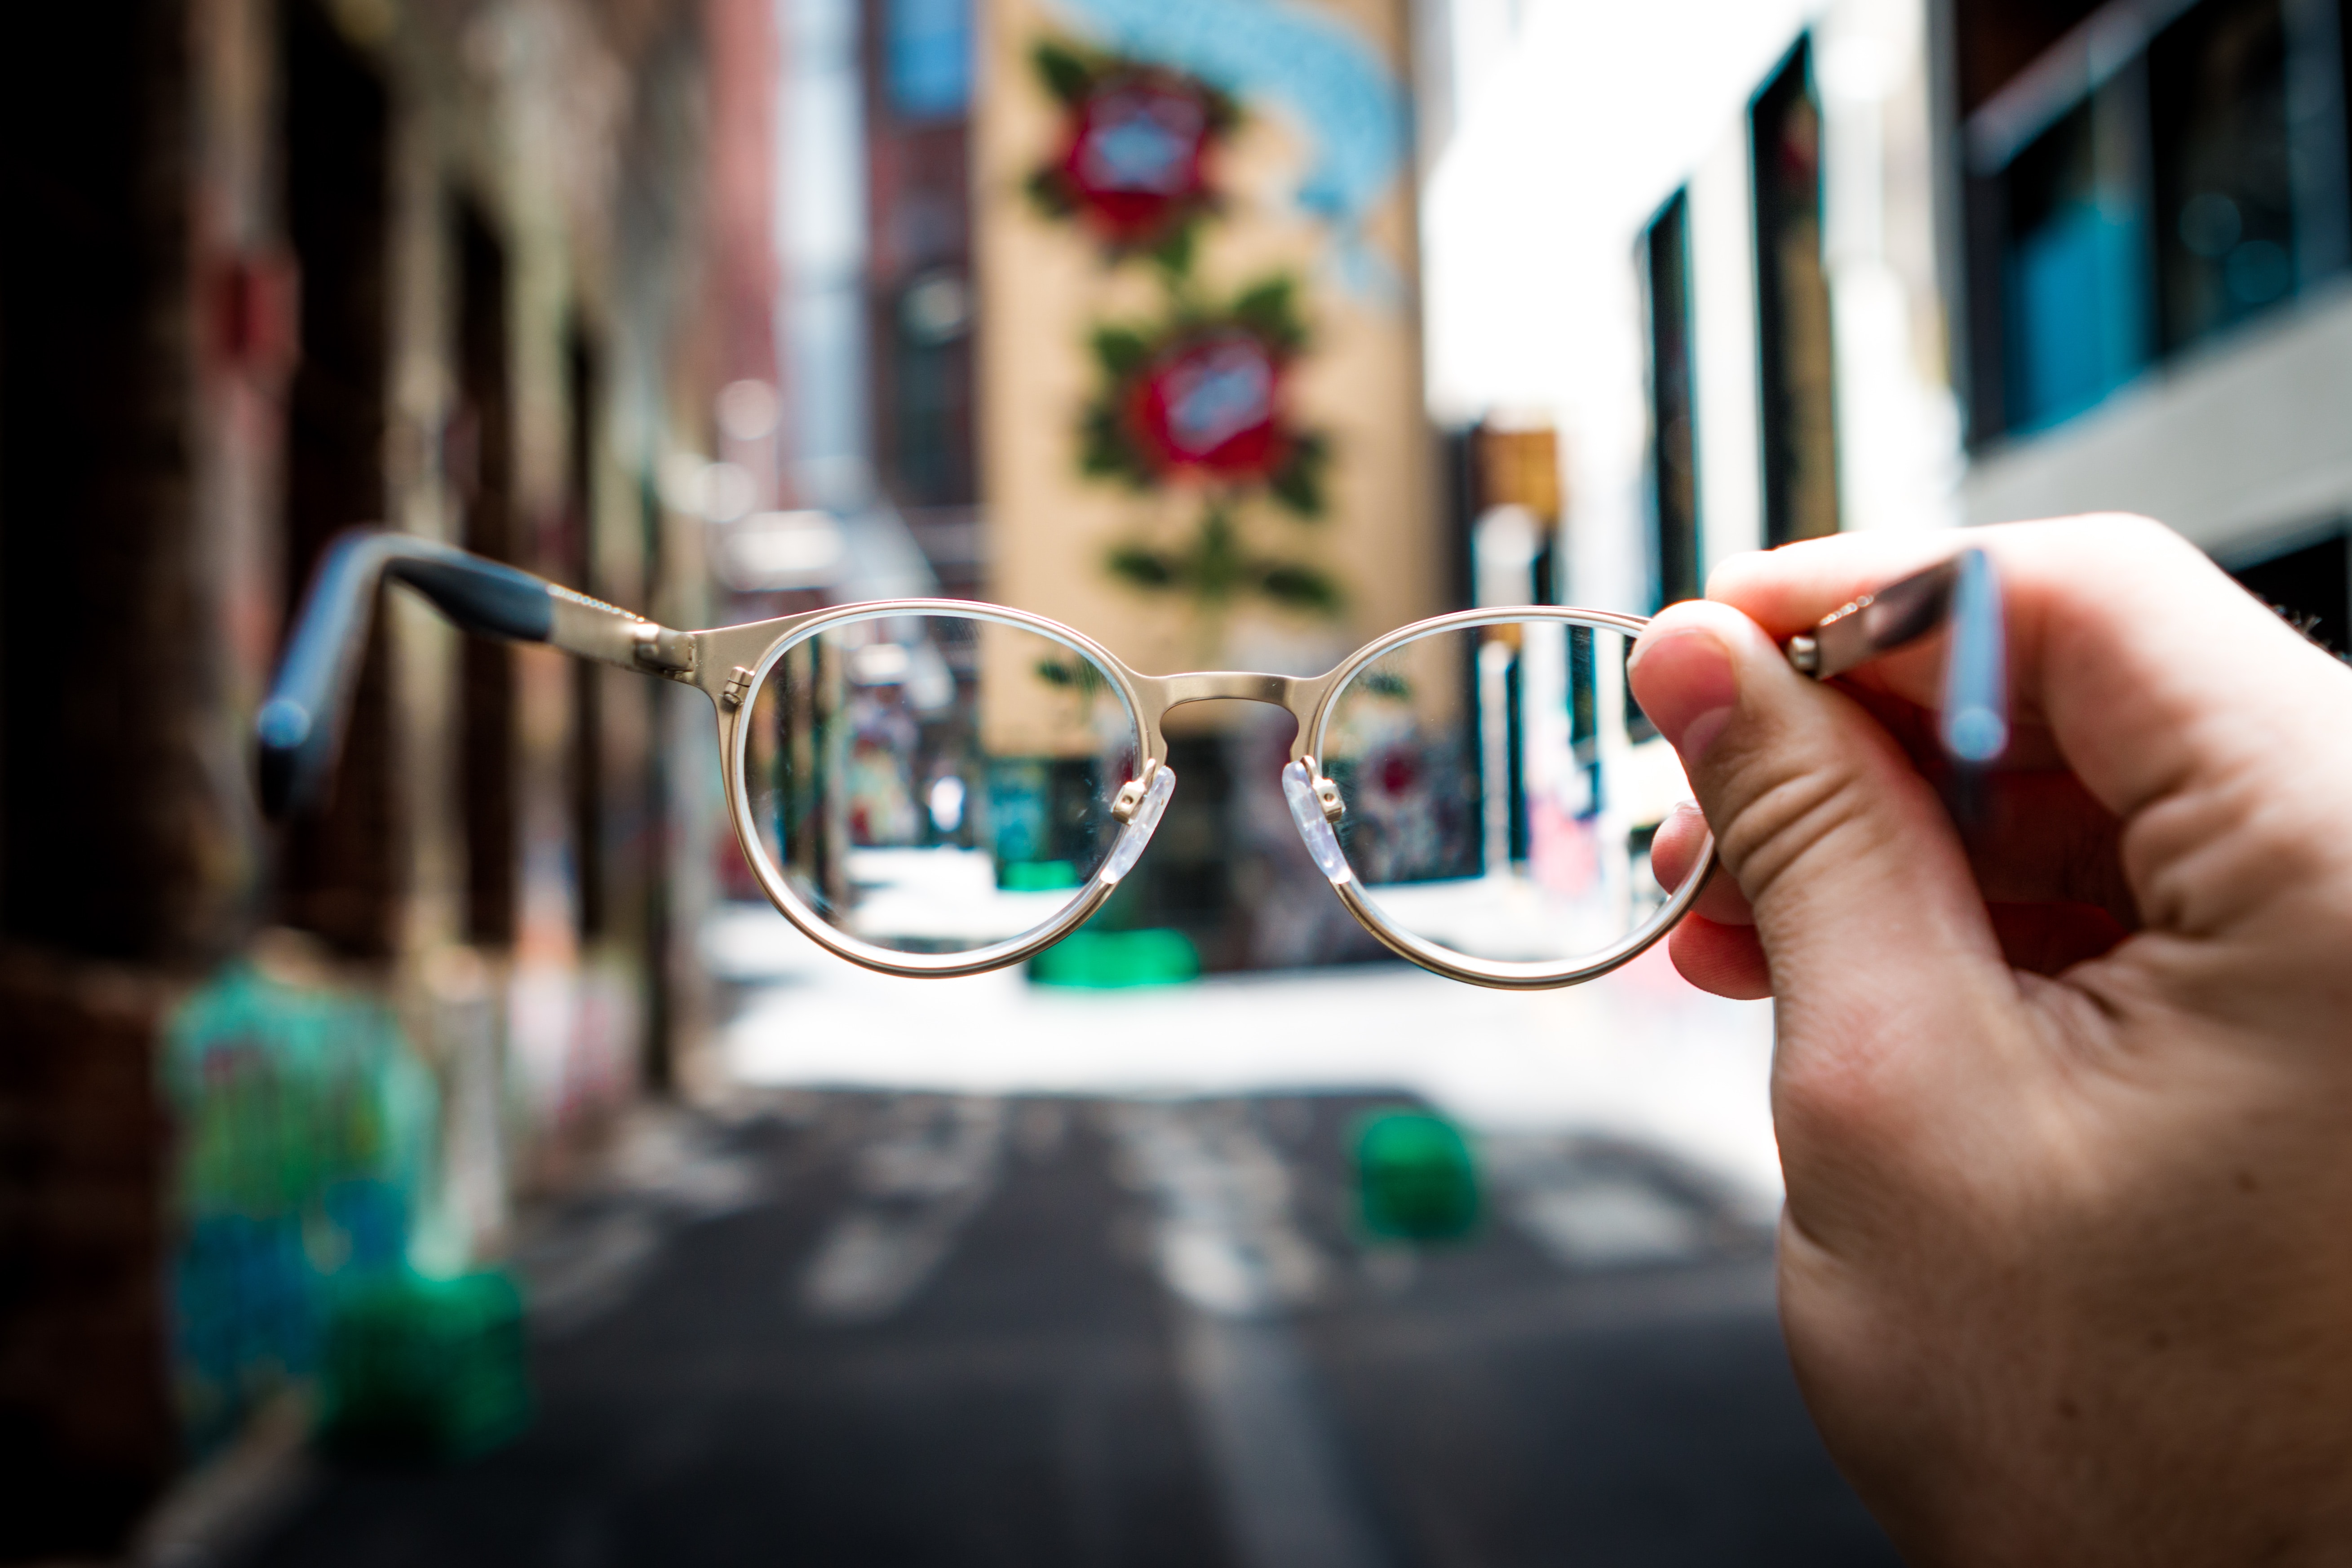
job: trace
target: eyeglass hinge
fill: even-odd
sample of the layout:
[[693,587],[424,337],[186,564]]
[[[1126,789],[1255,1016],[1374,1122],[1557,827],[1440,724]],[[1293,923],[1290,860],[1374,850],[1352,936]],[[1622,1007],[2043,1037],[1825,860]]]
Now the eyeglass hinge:
[[753,681],[752,671],[740,665],[732,670],[720,693],[719,701],[723,709],[731,711],[740,707],[748,697]]
[[629,634],[635,644],[635,658],[638,665],[675,677],[689,675],[694,668],[694,646],[690,636],[648,622],[630,626]]
[[1791,637],[1787,647],[1787,656],[1791,666],[1801,674],[1816,675],[1820,668],[1821,654],[1818,640],[1807,635]]

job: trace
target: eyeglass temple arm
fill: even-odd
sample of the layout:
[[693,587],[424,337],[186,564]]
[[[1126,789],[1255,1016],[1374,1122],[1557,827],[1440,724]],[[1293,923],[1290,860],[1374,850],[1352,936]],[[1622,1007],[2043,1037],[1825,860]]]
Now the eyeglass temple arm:
[[688,637],[509,566],[416,536],[355,527],[331,542],[308,589],[274,687],[256,719],[260,792],[265,813],[279,818],[314,805],[332,774],[352,689],[362,665],[380,583],[389,579],[415,589],[463,631],[513,641],[549,644],[573,654],[661,675],[690,675],[695,649]]
[[2007,747],[2009,733],[2005,614],[1997,573],[1985,551],[1972,547],[1941,563],[1846,605],[1823,619],[1810,635],[1791,638],[1786,652],[1793,667],[1819,680],[1827,680],[1909,644],[1943,626],[1951,628],[1938,731],[1948,752],[1965,766],[1979,766],[1998,759]]

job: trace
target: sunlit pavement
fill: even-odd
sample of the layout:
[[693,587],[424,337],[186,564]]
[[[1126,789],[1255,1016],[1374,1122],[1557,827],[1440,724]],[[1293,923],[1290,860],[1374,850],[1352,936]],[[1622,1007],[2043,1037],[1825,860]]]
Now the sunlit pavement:
[[[540,1420],[520,1443],[470,1465],[406,1471],[317,1462],[241,1563],[280,1564],[1161,1564],[1175,1568],[1402,1568],[1548,1563],[1885,1565],[1895,1559],[1821,1451],[1789,1374],[1772,1313],[1766,1017],[1694,996],[1657,966],[1570,994],[1502,997],[1382,968],[1098,995],[1045,993],[1015,977],[924,984],[866,977],[744,923],[713,946],[743,987],[726,1046],[747,1086],[721,1109],[639,1122],[598,1187],[542,1217],[517,1258],[531,1296]],[[1413,1248],[1366,1237],[1348,1170],[1349,1130],[1375,1107],[1434,1103],[1475,1125],[1484,1174],[1481,1225],[1467,1241]]]
[[751,1085],[942,1090],[983,1094],[1188,1095],[1364,1089],[1413,1091],[1479,1131],[1579,1131],[1648,1144],[1715,1173],[1766,1215],[1777,1206],[1780,1184],[1766,1091],[1772,1030],[1769,1005],[1726,1003],[1694,991],[1675,973],[1662,946],[1607,980],[1561,991],[1515,995],[1456,984],[1402,963],[1284,974],[1220,977],[1176,987],[1086,993],[1030,984],[1017,971],[954,981],[908,981],[866,973],[815,948],[767,907],[736,906],[713,921],[705,946],[715,971],[746,987],[740,1008],[722,1037],[728,1068]]

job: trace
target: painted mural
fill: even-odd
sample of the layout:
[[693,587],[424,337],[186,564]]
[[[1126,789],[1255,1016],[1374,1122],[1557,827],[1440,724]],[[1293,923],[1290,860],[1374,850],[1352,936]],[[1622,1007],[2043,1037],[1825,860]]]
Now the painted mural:
[[1438,607],[1440,563],[1420,394],[1402,5],[1395,0],[1006,0],[990,8],[990,90],[980,115],[982,424],[994,598],[1070,621],[1145,669],[1234,663],[1305,671],[1326,667],[1357,640]]

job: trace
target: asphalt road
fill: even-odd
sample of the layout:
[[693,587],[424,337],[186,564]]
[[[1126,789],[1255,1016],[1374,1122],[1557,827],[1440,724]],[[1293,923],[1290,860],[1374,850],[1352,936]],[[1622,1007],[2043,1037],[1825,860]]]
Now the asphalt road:
[[303,1568],[759,1564],[1259,1568],[1512,1568],[1516,1565],[1887,1564],[1896,1560],[1820,1449],[1790,1376],[1772,1317],[1768,1230],[1701,1173],[1639,1147],[1541,1135],[1486,1142],[1486,1219],[1470,1242],[1412,1251],[1360,1237],[1343,1152],[1355,1118],[1400,1097],[1337,1095],[1162,1102],[792,1093],[724,1119],[682,1119],[646,1131],[604,1186],[543,1220],[520,1258],[531,1287],[539,1420],[525,1438],[471,1464],[413,1469],[320,1462],[242,1563]]

